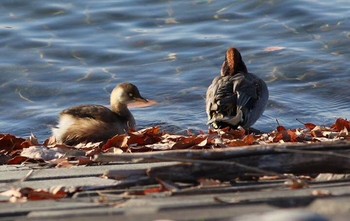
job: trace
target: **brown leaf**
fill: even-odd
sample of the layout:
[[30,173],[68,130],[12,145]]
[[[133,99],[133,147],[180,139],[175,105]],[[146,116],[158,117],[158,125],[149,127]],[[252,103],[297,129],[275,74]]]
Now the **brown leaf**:
[[56,168],[72,168],[74,165],[66,159],[59,159],[55,160],[52,162],[56,163]]
[[107,152],[112,148],[117,147],[122,149],[123,150],[127,149],[128,145],[129,136],[125,134],[120,134],[122,135],[117,135],[108,140],[106,144],[103,145],[101,149],[102,149],[103,152]]
[[281,130],[281,131],[277,133],[275,137],[273,138],[273,142],[278,142],[282,140],[285,142],[299,142],[300,140],[298,136],[295,131],[289,130]]
[[347,119],[338,118],[333,126],[332,125],[332,130],[338,132],[342,131],[345,127],[349,132],[350,130],[350,121],[345,120]]
[[229,147],[236,147],[245,146],[247,145],[244,141],[240,140],[232,140],[234,141],[230,141],[227,143],[225,144]]
[[176,142],[172,147],[172,149],[186,149],[199,144],[205,140],[206,138],[207,137],[199,136],[192,136],[190,137],[183,137]]
[[165,134],[161,137],[163,143],[169,143],[176,142],[183,138],[183,135],[166,134]]
[[93,161],[88,157],[77,157],[78,162],[77,165],[90,165],[94,163],[94,161]]
[[134,132],[131,133],[138,134],[139,134],[151,136],[161,136],[162,134],[160,128],[161,127],[151,127],[147,128]]
[[22,143],[26,140],[22,138],[18,138],[13,135],[8,134],[4,135],[5,134],[0,134],[0,154],[7,154],[14,150],[22,149],[25,148],[26,145],[22,146]]
[[310,133],[312,137],[324,137],[321,127],[317,126],[315,126],[311,131]]
[[135,146],[139,146],[153,143],[148,141],[148,137],[142,134],[138,134],[135,132],[136,133],[132,133],[128,136],[127,145],[128,147],[132,145]]
[[209,130],[209,135],[216,134],[221,136],[222,138],[227,139],[241,139],[246,135],[246,131],[242,128],[236,129],[232,129],[228,127],[218,130]]
[[49,138],[45,140],[43,145],[45,146],[49,146],[54,145],[57,143],[56,138],[55,136],[53,136],[49,137]]
[[150,127],[152,128],[147,128],[139,131],[133,132],[129,132],[128,146],[134,145],[139,146],[141,146],[149,144],[153,144],[158,142],[162,140],[161,139],[162,134],[159,127]]
[[36,136],[33,134],[31,134],[29,138],[27,138],[25,142],[27,142],[29,146],[38,146],[40,145],[38,140]]
[[162,186],[164,185],[159,185],[159,187],[155,187],[146,189],[143,191],[144,195],[148,195],[155,194],[163,192],[167,192],[169,190],[167,190]]
[[[87,157],[91,157],[95,155],[99,154],[103,151],[102,150],[101,148],[94,148],[94,149],[87,151],[86,150],[86,155]],[[109,152],[107,150],[104,152]]]
[[305,128],[306,128],[310,130],[312,130],[317,126],[315,124],[311,123],[306,123],[304,124]]
[[287,130],[287,132],[290,138],[290,142],[300,142],[299,138],[295,131],[293,130]]
[[53,192],[50,192],[42,190],[36,190],[32,188],[25,187],[23,188],[18,188],[14,189],[14,188],[4,192],[0,193],[0,195],[7,196],[11,197],[9,201],[14,203],[21,202],[25,202],[28,200],[34,201],[41,200],[56,200],[64,198],[67,196],[67,193],[61,190]]
[[283,126],[279,125],[278,127],[277,125],[277,131],[279,132],[286,131],[286,128]]
[[21,147],[17,149],[25,149],[31,146],[31,141],[27,140],[25,140],[25,141],[21,143]]
[[305,181],[301,179],[295,178],[291,178],[287,180],[286,180],[284,184],[290,188],[291,189],[295,189],[293,190],[298,189],[306,188],[308,187],[308,183]]
[[29,160],[29,158],[21,156],[16,156],[14,157],[7,162],[7,164],[11,165],[16,164],[20,164]]
[[45,200],[56,200],[64,198],[67,196],[67,193],[63,192],[64,191],[59,191],[54,194],[43,190],[34,190],[30,192],[29,192],[27,196],[27,199],[32,201]]
[[242,141],[247,145],[253,145],[256,141],[256,137],[255,139],[254,135],[250,134],[246,136],[245,136]]

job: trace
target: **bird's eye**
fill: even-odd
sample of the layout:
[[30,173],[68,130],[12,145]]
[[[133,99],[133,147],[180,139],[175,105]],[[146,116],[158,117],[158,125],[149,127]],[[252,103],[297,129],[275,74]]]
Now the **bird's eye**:
[[129,93],[129,97],[134,97],[133,93]]

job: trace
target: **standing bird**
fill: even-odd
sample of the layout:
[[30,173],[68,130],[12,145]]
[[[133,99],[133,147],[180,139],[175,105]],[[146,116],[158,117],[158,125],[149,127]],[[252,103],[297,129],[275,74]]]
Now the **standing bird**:
[[206,110],[208,117],[208,123],[215,129],[219,128],[230,127],[235,129],[239,126],[248,129],[257,121],[264,111],[267,103],[269,94],[268,89],[264,81],[252,73],[249,73],[239,51],[235,48],[229,48],[226,53],[225,59],[222,65],[221,72],[221,76],[216,77],[212,82],[207,91],[206,96]]
[[84,142],[96,142],[105,141],[117,134],[123,134],[130,130],[134,130],[136,125],[135,120],[128,108],[127,104],[137,101],[149,102],[141,96],[137,87],[130,83],[123,83],[116,86],[112,92],[110,98],[111,109],[101,105],[83,105],[70,108],[62,111],[60,114],[59,122],[56,128],[52,129],[53,136],[56,138],[56,142],[60,143],[64,143],[68,145],[75,145]]

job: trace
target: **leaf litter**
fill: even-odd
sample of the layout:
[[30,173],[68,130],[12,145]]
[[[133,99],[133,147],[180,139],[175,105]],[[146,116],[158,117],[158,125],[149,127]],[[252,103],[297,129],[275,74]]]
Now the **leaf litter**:
[[58,143],[51,137],[42,143],[33,135],[26,139],[9,134],[0,134],[0,152],[1,156],[0,161],[1,164],[20,164],[28,162],[44,162],[52,164],[62,165],[63,160],[72,166],[93,164],[92,160],[95,155],[103,153],[113,153],[117,154],[174,150],[193,149],[210,149],[239,147],[260,144],[283,143],[312,143],[342,140],[350,140],[350,121],[340,118],[330,127],[316,125],[312,123],[303,123],[305,128],[288,129],[278,123],[277,129],[269,133],[254,134],[242,128],[234,129],[227,128],[216,130],[211,129],[206,133],[202,132],[198,134],[189,133],[188,135],[183,135],[171,134],[161,131],[160,127],[151,127],[136,131],[130,131],[125,134],[116,135],[104,143],[82,143],[75,146],[70,146]]
[[[42,163],[61,168],[69,168],[80,165],[95,165],[94,156],[103,153],[113,153],[117,155],[127,153],[150,152],[173,150],[198,150],[219,149],[278,143],[306,143],[304,144],[343,140],[350,141],[350,120],[339,118],[335,122],[331,127],[321,126],[311,123],[303,123],[304,127],[295,129],[288,129],[278,123],[276,130],[268,133],[251,133],[243,128],[233,129],[227,128],[216,130],[211,129],[206,133],[202,132],[198,134],[188,133],[188,135],[183,135],[171,134],[161,131],[160,127],[151,127],[136,131],[130,131],[126,134],[116,135],[104,143],[82,143],[76,146],[71,146],[57,143],[54,138],[50,137],[42,143],[33,135],[26,139],[9,134],[0,134],[0,164],[13,164]],[[52,190],[44,190],[28,188],[12,188],[1,193],[1,195],[10,197],[10,202],[25,202],[29,200],[40,200],[49,199],[56,200],[64,198],[68,196],[69,192],[63,188]],[[167,181],[157,179],[159,186],[154,188],[146,189],[138,194],[145,195],[176,191],[178,188]],[[292,189],[307,188],[307,183],[296,179],[286,181],[285,185]],[[218,181],[209,181],[210,185],[223,185]],[[208,185],[208,179],[199,181],[201,185]]]

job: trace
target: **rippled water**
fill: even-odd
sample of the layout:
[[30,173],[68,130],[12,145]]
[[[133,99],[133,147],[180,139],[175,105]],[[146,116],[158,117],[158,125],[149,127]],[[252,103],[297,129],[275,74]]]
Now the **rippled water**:
[[214,77],[219,73],[226,49],[233,46],[239,48],[250,72],[257,74],[267,81],[270,92],[270,100],[264,115],[254,126],[260,130],[270,130],[276,127],[276,118],[286,127],[302,127],[295,119],[322,124],[329,124],[339,117],[350,118],[350,63],[350,2],[346,0],[298,0],[294,1],[276,0],[253,0],[249,1],[209,0],[168,1],[152,0],[123,1],[119,0],[51,1],[4,0],[0,2],[0,133],[10,133],[20,136],[26,136],[33,132],[42,140],[50,136],[50,127],[54,125],[61,110],[72,105],[97,103],[108,105],[109,93],[117,83],[128,81],[137,84],[144,97],[158,101],[160,105],[148,108],[132,110],[139,126],[161,125],[168,130],[175,132],[187,129],[206,130],[205,92]]

